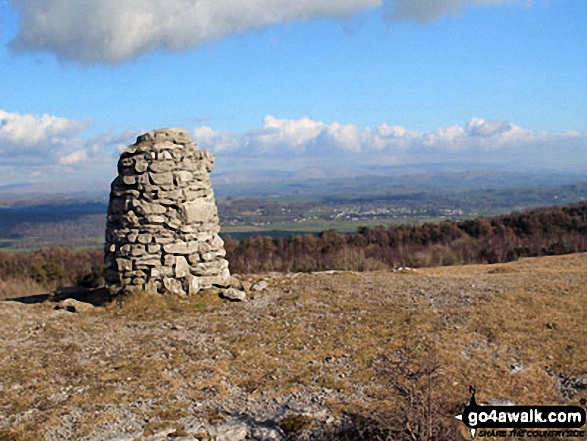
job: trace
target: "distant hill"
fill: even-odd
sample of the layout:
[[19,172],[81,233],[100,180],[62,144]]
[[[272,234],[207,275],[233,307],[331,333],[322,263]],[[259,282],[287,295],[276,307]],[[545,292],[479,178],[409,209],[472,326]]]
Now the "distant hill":
[[[489,171],[448,171],[428,172],[401,169],[391,170],[386,169],[370,175],[331,179],[316,179],[301,181],[280,180],[237,185],[215,184],[223,235],[230,235],[241,238],[260,234],[276,236],[311,233],[332,229],[347,233],[356,231],[358,227],[419,222],[438,222],[496,215],[529,208],[582,202],[587,198],[587,182],[580,176],[544,175]],[[37,194],[26,196],[0,192],[0,248],[13,248],[26,249],[47,246],[102,247],[104,235],[108,194],[78,194],[74,196]]]

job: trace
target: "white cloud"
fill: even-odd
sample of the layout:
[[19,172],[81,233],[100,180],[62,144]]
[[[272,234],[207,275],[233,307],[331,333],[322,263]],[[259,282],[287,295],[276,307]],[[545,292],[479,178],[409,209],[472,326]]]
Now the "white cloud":
[[230,34],[257,30],[264,27],[290,21],[347,17],[364,10],[384,7],[389,10],[387,18],[391,20],[412,20],[427,22],[446,14],[457,12],[466,6],[496,5],[516,0],[172,0],[9,0],[11,5],[21,13],[18,35],[11,41],[10,46],[15,52],[32,51],[43,51],[52,53],[61,59],[87,63],[100,62],[110,64],[118,64],[156,50],[173,51],[182,51],[222,38]]
[[16,146],[23,151],[29,149],[33,150],[48,144],[61,144],[73,136],[89,127],[90,121],[79,121],[47,115],[37,116],[29,114],[23,115],[0,110],[0,143],[10,146]]
[[116,164],[119,154],[115,148],[119,145],[126,146],[134,142],[138,133],[134,130],[117,133],[112,130],[90,136],[85,133],[91,126],[91,121],[87,120],[81,121],[49,115],[37,115],[13,113],[0,109],[0,188],[20,188],[43,192],[59,191],[98,190],[107,191],[109,181],[116,175]]
[[14,162],[14,161],[49,160],[65,150],[78,148],[84,143],[77,135],[91,126],[90,120],[80,121],[48,115],[37,116],[30,114],[11,113],[0,109],[0,149],[5,161]]
[[50,51],[65,59],[71,59],[82,62],[101,62],[116,64],[141,55],[147,52],[161,49],[173,51],[185,50],[231,34],[254,30],[285,21],[304,20],[325,17],[343,17],[367,8],[379,7],[384,0],[151,0],[10,0],[12,5],[22,11],[19,35],[10,44],[15,51]]
[[[66,168],[81,174],[93,173],[92,168],[114,164],[118,157],[115,146],[119,144],[129,145],[134,139],[136,132],[130,131],[118,134],[111,131],[84,138],[84,132],[91,127],[91,120],[80,121],[49,115],[18,114],[0,109],[0,153],[2,157],[2,164],[5,168],[0,179],[0,186],[10,182],[7,168],[13,169],[16,174],[20,173],[22,179],[41,179],[42,176],[34,176],[41,168],[43,176],[53,176],[58,180],[61,172]],[[82,169],[87,162],[88,169]]]
[[215,131],[207,126],[194,129],[193,134],[200,147],[211,150],[226,158],[261,158],[286,168],[296,161],[308,164],[320,164],[325,167],[343,163],[360,165],[384,163],[415,163],[472,161],[481,164],[488,161],[505,164],[515,157],[520,163],[541,161],[546,165],[560,163],[563,158],[557,156],[562,152],[567,160],[574,155],[578,160],[587,156],[587,134],[575,131],[556,133],[530,130],[506,121],[490,121],[476,117],[463,125],[453,125],[426,132],[421,132],[383,123],[375,128],[362,128],[355,125],[336,122],[327,123],[306,118],[294,119],[279,119],[273,116],[266,116],[261,127],[241,133]]
[[88,158],[88,156],[86,152],[81,150],[78,150],[60,158],[59,160],[59,164],[64,165],[73,165],[82,162],[86,161]]

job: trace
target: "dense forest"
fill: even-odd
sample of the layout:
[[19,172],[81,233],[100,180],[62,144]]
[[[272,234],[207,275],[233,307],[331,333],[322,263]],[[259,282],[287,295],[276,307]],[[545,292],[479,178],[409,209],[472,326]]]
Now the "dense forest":
[[[352,270],[363,271],[392,268],[401,266],[417,267],[508,262],[524,257],[562,254],[587,251],[587,203],[543,208],[498,217],[407,226],[395,226],[371,228],[364,227],[352,234],[341,234],[331,229],[315,235],[311,234],[277,238],[265,237],[244,238],[239,241],[227,237],[224,243],[232,273],[252,273],[272,271],[296,272],[330,270]],[[101,251],[58,248],[46,248],[27,253],[0,251],[0,283],[12,280],[31,280],[48,289],[70,284],[95,285],[100,283],[103,255]]]
[[287,238],[253,237],[236,241],[228,237],[224,243],[232,271],[238,273],[250,273],[268,271],[313,271],[343,269],[360,271],[404,266],[415,267],[508,262],[524,257],[565,254],[587,250],[587,202],[563,207],[548,207],[491,218],[481,218],[456,222],[450,221],[434,224],[369,228],[364,227],[352,234],[340,234],[333,230],[325,231],[317,235],[294,235]]

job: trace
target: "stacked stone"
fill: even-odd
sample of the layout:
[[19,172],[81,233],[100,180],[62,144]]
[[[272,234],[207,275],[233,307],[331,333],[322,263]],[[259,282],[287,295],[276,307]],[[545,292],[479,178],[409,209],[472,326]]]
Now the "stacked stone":
[[181,295],[193,295],[201,289],[213,286],[229,287],[230,277],[222,240],[219,236],[219,219],[209,176],[213,168],[214,154],[198,149],[184,129],[169,128],[150,132],[138,137],[136,143],[122,152],[118,165],[119,176],[112,183],[106,233],[105,262],[106,266],[105,279],[112,293],[130,292],[140,290],[155,293],[171,293]]

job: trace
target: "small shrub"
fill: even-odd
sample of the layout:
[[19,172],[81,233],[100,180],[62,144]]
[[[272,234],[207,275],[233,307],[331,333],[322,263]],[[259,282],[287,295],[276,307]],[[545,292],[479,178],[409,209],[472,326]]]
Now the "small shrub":
[[85,288],[96,288],[104,285],[105,282],[104,277],[105,266],[101,264],[97,264],[92,266],[89,273],[78,276],[77,284]]
[[278,424],[282,431],[288,436],[290,436],[300,432],[310,427],[312,423],[312,418],[306,415],[296,414],[290,414],[281,419]]

